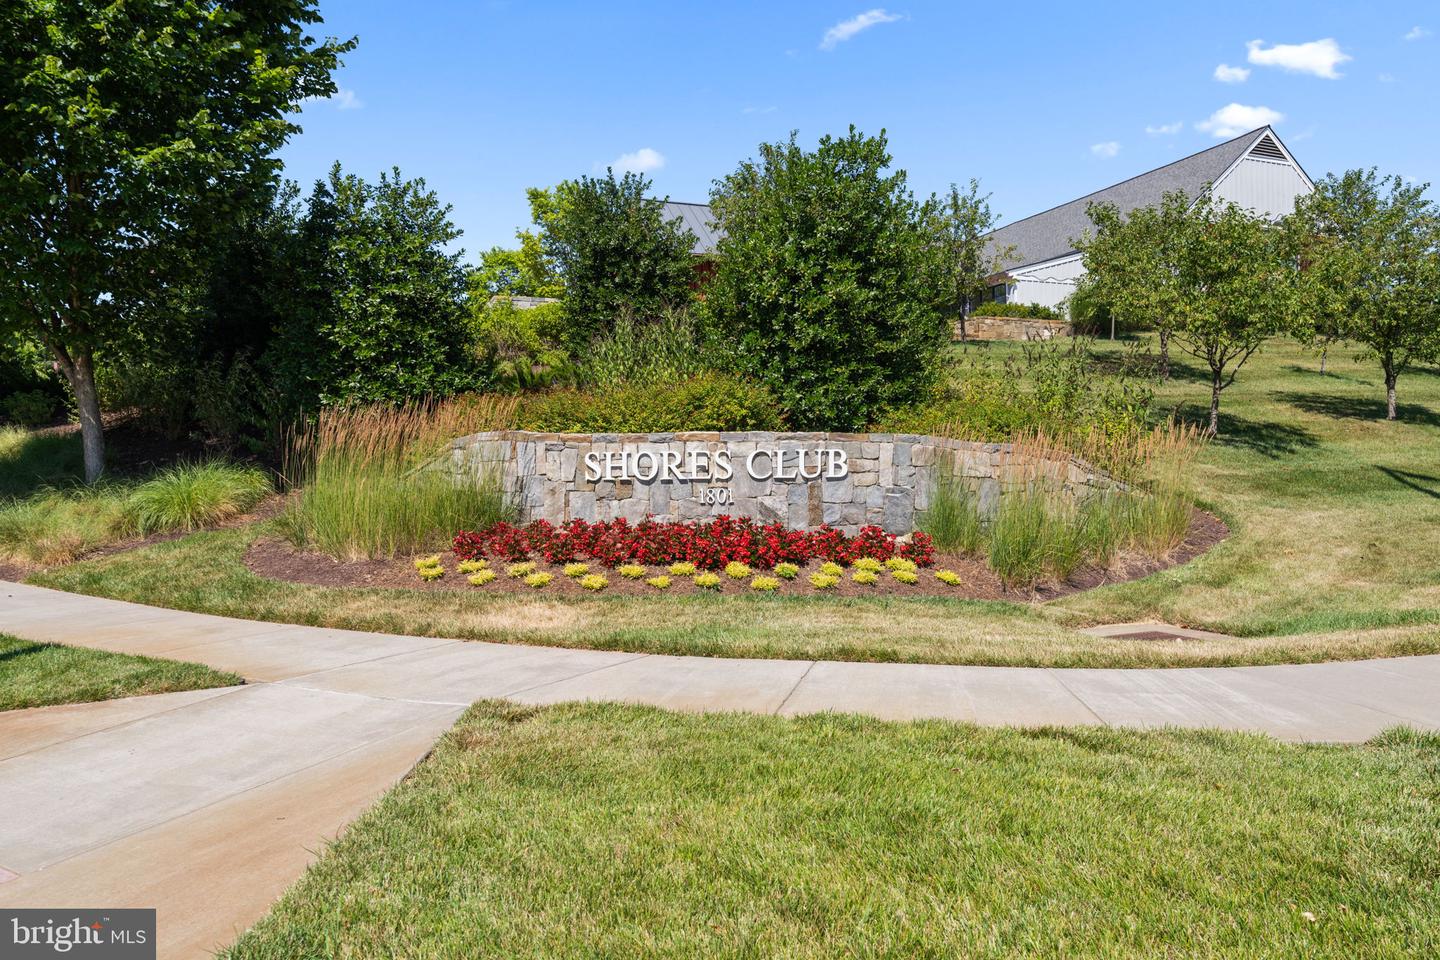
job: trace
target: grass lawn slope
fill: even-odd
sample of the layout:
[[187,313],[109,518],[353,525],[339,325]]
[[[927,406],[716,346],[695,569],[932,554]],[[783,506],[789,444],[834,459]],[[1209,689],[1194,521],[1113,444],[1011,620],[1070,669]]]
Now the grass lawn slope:
[[[1423,624],[1440,631],[1440,368],[1415,368],[1400,379],[1399,421],[1384,421],[1384,391],[1378,363],[1352,359],[1353,348],[1334,348],[1325,375],[1318,372],[1319,358],[1288,341],[1274,341],[1247,364],[1221,403],[1222,436],[1203,452],[1194,476],[1202,504],[1218,511],[1232,528],[1232,539],[1194,563],[1139,581],[1065,598],[1057,606],[1086,617],[1119,620],[1153,618],[1194,624],[1222,632],[1246,635],[1360,631],[1377,627]],[[1199,417],[1205,392],[1200,369],[1182,364],[1158,395],[1164,404]]]
[[0,711],[50,705],[88,702],[134,696],[238,685],[244,682],[241,677],[196,664],[23,640],[0,634]]
[[290,960],[297,957],[916,957],[1404,957],[1432,955],[1440,936],[1440,869],[1432,849],[1440,823],[1440,738],[1396,730],[1363,747],[1297,747],[1246,735],[1094,730],[1019,732],[940,723],[892,724],[832,714],[796,720],[734,715],[683,715],[636,707],[581,705],[535,709],[483,702],[471,709],[422,766],[349,829],[264,920],[221,955],[229,960]]

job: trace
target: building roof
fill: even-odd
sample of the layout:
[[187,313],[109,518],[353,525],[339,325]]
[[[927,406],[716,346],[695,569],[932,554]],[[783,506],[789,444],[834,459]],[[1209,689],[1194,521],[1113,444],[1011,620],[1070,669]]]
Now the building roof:
[[1166,193],[1183,191],[1192,198],[1199,196],[1237,161],[1251,150],[1263,136],[1275,134],[1267,125],[1218,145],[1061,205],[1003,226],[990,234],[992,254],[1010,248],[1011,255],[1001,260],[1000,267],[1010,269],[1051,260],[1076,251],[1074,241],[1093,227],[1086,211],[1090,203],[1113,203],[1123,214],[1145,206],[1158,205]]
[[724,230],[714,223],[709,206],[705,204],[678,202],[666,200],[662,208],[662,218],[667,221],[678,219],[695,235],[696,239],[691,251],[695,255],[713,254],[716,250],[719,241],[724,235]]

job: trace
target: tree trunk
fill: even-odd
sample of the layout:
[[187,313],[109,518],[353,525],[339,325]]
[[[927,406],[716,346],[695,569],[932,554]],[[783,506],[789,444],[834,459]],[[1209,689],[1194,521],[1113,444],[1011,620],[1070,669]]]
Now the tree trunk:
[[93,359],[88,351],[78,352],[72,356],[67,352],[52,346],[52,350],[70,386],[77,403],[81,432],[85,479],[87,483],[94,483],[102,474],[104,467],[104,438],[98,396],[94,379]]
[[1170,331],[1162,327],[1159,332],[1160,344],[1159,367],[1159,376],[1161,380],[1166,381],[1170,378],[1169,347]]
[[1220,373],[1212,371],[1212,392],[1207,433],[1212,437],[1219,436],[1219,411],[1221,392],[1223,388]]
[[1328,355],[1328,342],[1322,348],[1320,367],[1320,373],[1323,375],[1326,371],[1326,363]]
[[1398,376],[1388,364],[1385,370],[1385,379],[1387,403],[1387,420],[1393,421],[1397,419],[1396,404],[1396,385]]

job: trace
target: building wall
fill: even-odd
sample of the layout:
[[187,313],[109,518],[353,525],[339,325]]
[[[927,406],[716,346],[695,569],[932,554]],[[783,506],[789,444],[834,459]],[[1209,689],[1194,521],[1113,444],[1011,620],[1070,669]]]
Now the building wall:
[[[527,520],[544,519],[558,525],[571,520],[704,520],[724,514],[808,529],[828,524],[854,535],[862,525],[876,525],[900,536],[914,531],[917,512],[927,509],[938,463],[973,484],[982,514],[993,515],[1003,488],[1046,477],[1072,496],[1085,489],[1110,487],[1112,480],[1077,459],[1034,461],[1006,444],[974,443],[922,435],[746,432],[742,433],[607,434],[579,435],[509,431],[471,435],[454,441],[449,459],[435,464],[465,483],[498,472]],[[679,480],[662,474],[651,479],[593,479],[587,471],[587,455],[649,454],[652,460],[668,455],[685,464],[696,453],[712,456],[723,449],[731,458],[732,475],[724,480]],[[799,450],[812,457],[835,449],[845,452],[844,476],[755,479],[744,467],[747,456],[758,449],[781,452],[793,463]]]
[[1277,219],[1293,212],[1297,199],[1311,191],[1311,185],[1296,167],[1287,162],[1248,156],[1239,161],[1232,170],[1215,183],[1211,191],[1216,198],[1231,202],[1262,217]]
[[1059,309],[1063,303],[1076,289],[1076,281],[1084,275],[1083,260],[1078,254],[1069,254],[1063,257],[1010,271],[1009,275],[1013,280],[1007,296],[1010,302],[1026,304],[1033,303]]

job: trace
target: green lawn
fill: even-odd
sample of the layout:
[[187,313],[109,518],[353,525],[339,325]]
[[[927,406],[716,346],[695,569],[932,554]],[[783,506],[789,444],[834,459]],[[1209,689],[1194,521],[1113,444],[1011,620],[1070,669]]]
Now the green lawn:
[[76,703],[241,684],[244,680],[237,675],[216,671],[202,665],[53,644],[31,642],[0,634],[0,711],[68,703]]
[[[1228,521],[1236,535],[1229,543],[1197,562],[1148,579],[1062,600],[1057,607],[1089,618],[1118,619],[1159,618],[1247,636],[1356,631],[1409,624],[1440,625],[1440,370],[1426,367],[1403,376],[1399,383],[1400,421],[1384,422],[1384,394],[1378,366],[1339,349],[1332,351],[1326,374],[1318,373],[1319,357],[1287,341],[1272,342],[1246,366],[1221,401],[1222,437],[1201,456],[1195,475],[1201,498]],[[1159,391],[1163,402],[1198,416],[1209,395],[1197,367],[1180,366],[1175,379]]]
[[1247,735],[1096,730],[1018,732],[936,722],[897,724],[833,715],[794,720],[736,715],[683,715],[636,707],[581,705],[536,709],[482,702],[468,713],[419,769],[354,824],[260,923],[222,955],[230,960],[330,957],[1014,957],[1414,957],[1434,955],[1440,944],[1440,823],[1440,737],[1395,731],[1361,747],[1294,746]]
[[[1401,380],[1401,423],[1380,421],[1383,395],[1377,369],[1336,350],[1327,375],[1318,374],[1318,359],[1290,342],[1276,341],[1247,366],[1221,405],[1225,435],[1202,453],[1194,475],[1202,501],[1231,524],[1234,537],[1196,561],[1134,583],[1112,586],[1041,605],[943,600],[670,597],[492,598],[473,592],[433,593],[305,587],[259,579],[240,562],[253,530],[218,532],[47,571],[31,579],[58,588],[213,613],[340,627],[506,641],[689,654],[1062,666],[1141,666],[1270,663],[1440,652],[1440,371],[1416,371]],[[1078,625],[1153,618],[1232,634],[1235,639],[1178,644],[1094,639],[1074,632]],[[1197,370],[1177,361],[1177,377],[1159,390],[1163,406],[1199,414],[1209,398]],[[962,347],[996,356],[1019,348],[1015,344]]]

